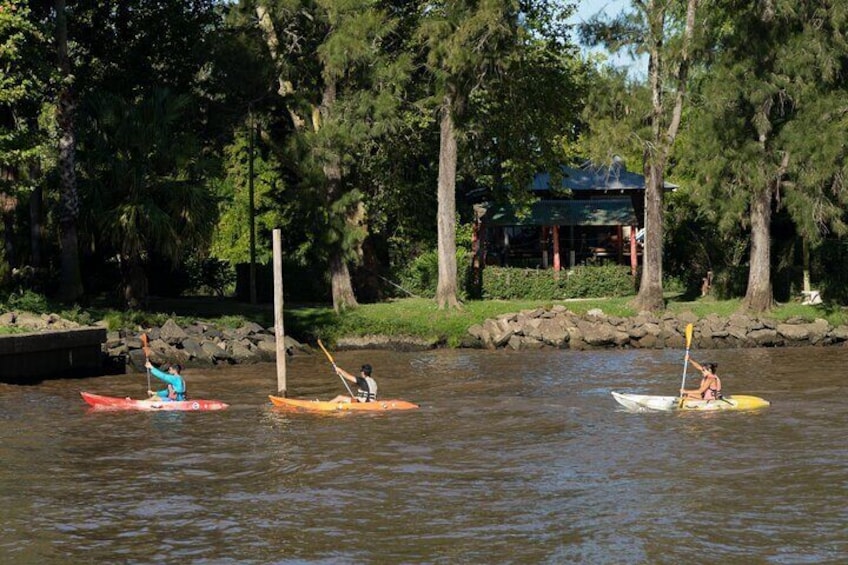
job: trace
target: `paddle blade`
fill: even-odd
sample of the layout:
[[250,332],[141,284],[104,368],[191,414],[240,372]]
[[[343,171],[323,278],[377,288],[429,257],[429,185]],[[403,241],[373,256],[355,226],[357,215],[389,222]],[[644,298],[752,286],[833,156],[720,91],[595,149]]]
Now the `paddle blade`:
[[141,334],[142,347],[146,358],[150,358],[150,350],[149,346],[148,337],[146,333]]
[[325,354],[330,362],[331,364],[335,365],[333,358],[331,355],[324,346],[320,339],[318,339],[317,342],[319,346]]
[[693,334],[693,323],[688,323],[685,329],[686,347],[687,351],[690,348]]

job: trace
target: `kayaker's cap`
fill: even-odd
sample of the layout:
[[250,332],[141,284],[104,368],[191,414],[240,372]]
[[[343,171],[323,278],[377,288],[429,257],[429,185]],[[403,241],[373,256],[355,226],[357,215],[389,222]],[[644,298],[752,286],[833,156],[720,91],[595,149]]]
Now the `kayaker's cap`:
[[361,372],[370,377],[372,373],[372,366],[369,364],[363,364],[361,368]]

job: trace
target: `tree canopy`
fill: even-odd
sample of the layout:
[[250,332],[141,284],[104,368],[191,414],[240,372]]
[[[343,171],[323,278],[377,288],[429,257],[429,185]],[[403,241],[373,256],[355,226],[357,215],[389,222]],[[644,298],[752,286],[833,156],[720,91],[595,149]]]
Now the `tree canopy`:
[[[580,53],[567,22],[574,5],[552,0],[266,0],[161,2],[134,0],[119,3],[5,0],[0,5],[0,210],[3,238],[0,287],[6,294],[22,284],[11,275],[27,265],[38,271],[38,288],[72,303],[104,292],[134,307],[142,307],[152,279],[169,278],[180,293],[184,273],[213,258],[229,266],[270,260],[270,230],[283,228],[286,260],[309,280],[310,296],[331,301],[338,310],[401,293],[397,281],[417,268],[431,268],[438,281],[432,294],[440,307],[460,307],[474,201],[481,196],[524,206],[535,198],[527,189],[535,174],[590,160],[602,166],[621,158],[647,177],[644,262],[636,302],[647,309],[662,308],[664,280],[670,273],[693,285],[703,276],[685,270],[714,271],[725,293],[745,295],[746,307],[760,311],[795,291],[801,278],[794,264],[803,262],[805,284],[811,272],[835,298],[839,281],[848,280],[834,254],[848,232],[845,135],[848,4],[843,0],[828,3],[720,0],[634,0],[620,15],[589,21],[582,29],[582,40],[649,57],[649,74],[640,78]],[[681,187],[671,197],[662,192],[667,178]]]

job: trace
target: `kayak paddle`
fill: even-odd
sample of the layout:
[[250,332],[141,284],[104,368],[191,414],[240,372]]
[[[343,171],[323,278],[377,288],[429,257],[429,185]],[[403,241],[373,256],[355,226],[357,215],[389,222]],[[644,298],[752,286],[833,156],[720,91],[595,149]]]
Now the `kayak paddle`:
[[[680,387],[682,391],[685,387],[685,381],[686,377],[689,353],[690,348],[692,339],[693,329],[693,323],[688,323],[685,329],[686,347],[686,354],[684,360],[684,364],[681,387]],[[680,396],[679,408],[682,408],[684,400],[684,395],[681,391]]]
[[[146,361],[149,361],[150,351],[148,341],[148,337],[146,333],[141,334],[141,338],[143,349],[145,355]],[[151,369],[147,368],[147,379],[148,385],[147,390],[150,391],[151,389],[150,374],[150,370]]]
[[[318,339],[317,342],[320,347],[323,351],[332,365],[335,372],[336,366],[333,358],[324,346],[320,339]],[[342,381],[349,394],[352,399],[354,396],[344,377],[338,374],[337,370],[336,373]]]

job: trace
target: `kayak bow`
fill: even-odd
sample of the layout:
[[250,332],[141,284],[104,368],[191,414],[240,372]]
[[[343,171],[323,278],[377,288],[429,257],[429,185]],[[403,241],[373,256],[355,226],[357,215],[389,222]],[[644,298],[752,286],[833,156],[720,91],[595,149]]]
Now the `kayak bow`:
[[617,402],[629,410],[638,411],[686,411],[751,410],[764,408],[769,406],[770,402],[762,398],[748,395],[731,395],[718,400],[685,399],[681,402],[680,397],[670,396],[660,396],[620,393],[612,391],[612,395]]
[[407,401],[394,399],[388,400],[380,400],[369,402],[359,402],[354,399],[350,402],[338,402],[287,398],[269,395],[270,399],[274,406],[294,411],[313,412],[333,412],[342,411],[375,412],[416,409],[420,406]]
[[123,398],[104,396],[81,391],[82,399],[95,410],[126,410],[149,411],[205,411],[226,409],[228,404],[215,400],[203,400],[167,401],[152,399],[138,400],[130,398]]

